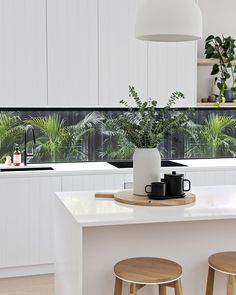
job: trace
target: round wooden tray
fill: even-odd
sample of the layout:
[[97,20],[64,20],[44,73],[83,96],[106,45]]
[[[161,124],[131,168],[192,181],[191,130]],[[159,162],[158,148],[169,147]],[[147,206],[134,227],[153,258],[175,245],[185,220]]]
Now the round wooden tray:
[[146,206],[176,206],[189,204],[195,202],[195,195],[192,193],[186,193],[186,196],[182,198],[162,199],[164,200],[159,199],[159,200],[150,199],[146,196],[141,196],[135,195],[131,192],[123,191],[122,192],[114,193],[113,196],[116,201],[122,203],[131,205]]

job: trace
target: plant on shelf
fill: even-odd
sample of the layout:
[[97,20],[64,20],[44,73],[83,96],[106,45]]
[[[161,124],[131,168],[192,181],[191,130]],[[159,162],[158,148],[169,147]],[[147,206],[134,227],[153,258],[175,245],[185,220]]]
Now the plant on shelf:
[[[235,41],[231,36],[226,37],[222,36],[222,37],[211,35],[206,38],[205,44],[205,57],[208,59],[216,59],[219,61],[214,64],[212,68],[211,75],[217,75],[215,78],[215,82],[219,90],[220,98],[220,102],[228,101],[232,101],[236,93],[236,89],[235,85],[236,81],[236,69],[235,58],[236,60],[235,50],[236,46]],[[230,78],[232,80],[232,84],[230,88],[229,88],[227,83]]]
[[157,110],[158,101],[156,100],[149,99],[143,102],[139,97],[134,87],[129,86],[129,96],[134,102],[136,107],[133,108],[127,101],[121,99],[120,103],[129,111],[121,113],[117,118],[113,119],[114,130],[118,133],[122,134],[127,140],[130,143],[136,148],[133,156],[134,172],[133,170],[134,180],[134,193],[138,195],[145,195],[145,190],[144,192],[145,185],[149,184],[153,181],[160,181],[160,155],[157,147],[164,135],[174,128],[179,126],[187,120],[187,117],[182,113],[180,113],[171,108],[178,99],[183,99],[184,95],[180,92],[174,92],[169,99],[166,106],[164,108]]

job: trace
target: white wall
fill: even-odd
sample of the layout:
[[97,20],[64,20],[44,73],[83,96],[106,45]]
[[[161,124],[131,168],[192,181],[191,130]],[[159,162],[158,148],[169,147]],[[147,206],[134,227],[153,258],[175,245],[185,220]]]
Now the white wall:
[[[236,11],[236,0],[227,0],[223,1],[217,0],[198,0],[198,3],[202,11],[203,19],[203,36],[202,40],[198,41],[198,57],[203,58],[204,56],[204,48],[205,40],[210,34],[217,35],[222,35],[228,36],[230,35],[236,38],[236,19],[235,15]],[[213,80],[212,76],[210,74],[211,70],[211,66],[198,66],[198,83],[197,96],[199,101],[203,97],[207,97]]]

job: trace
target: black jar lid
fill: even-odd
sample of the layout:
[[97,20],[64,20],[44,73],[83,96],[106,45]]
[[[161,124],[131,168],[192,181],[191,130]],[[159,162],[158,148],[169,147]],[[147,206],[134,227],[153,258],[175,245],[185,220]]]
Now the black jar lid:
[[172,171],[172,173],[170,174],[164,174],[164,176],[175,177],[182,177],[185,175],[183,174],[177,174],[177,172],[176,171]]

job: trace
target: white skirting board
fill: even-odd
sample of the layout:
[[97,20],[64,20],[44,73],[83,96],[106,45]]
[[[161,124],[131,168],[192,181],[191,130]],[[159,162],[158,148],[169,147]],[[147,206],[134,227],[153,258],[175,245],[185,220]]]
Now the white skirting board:
[[44,264],[42,265],[26,266],[18,267],[0,268],[0,278],[16,277],[23,276],[27,276],[45,274],[54,273],[54,264]]

